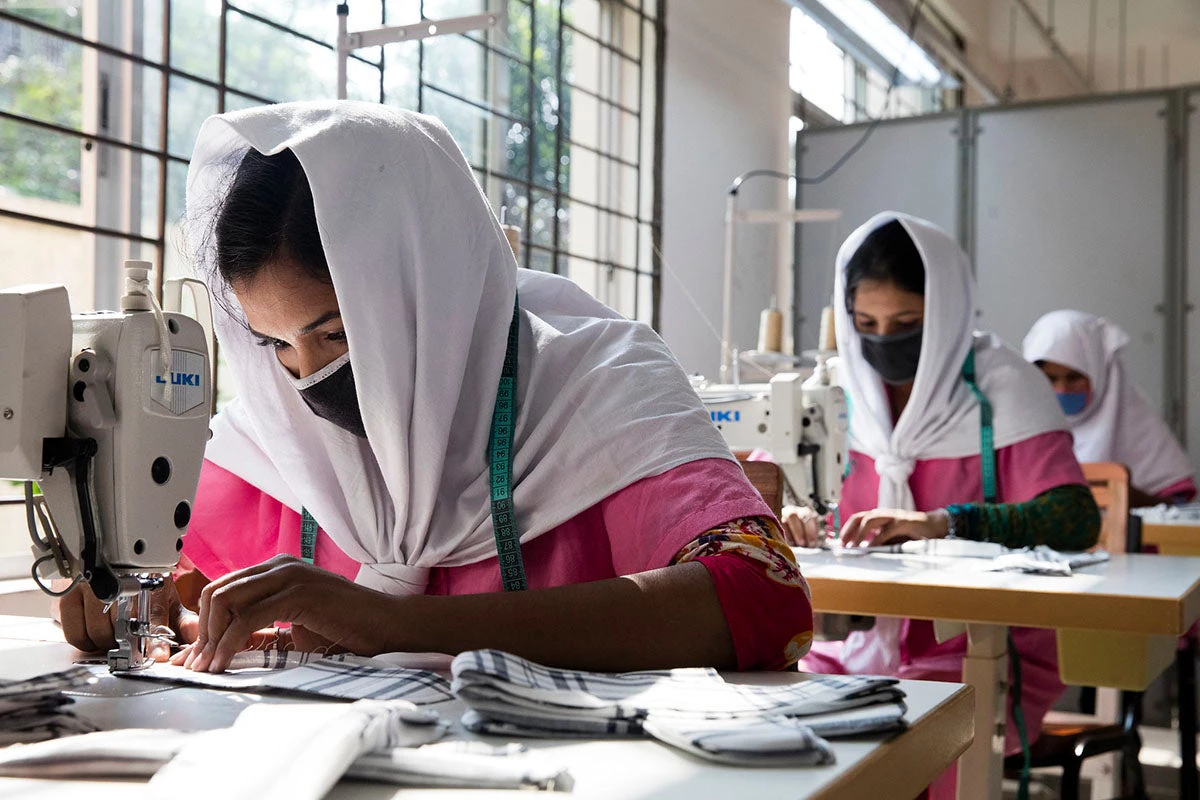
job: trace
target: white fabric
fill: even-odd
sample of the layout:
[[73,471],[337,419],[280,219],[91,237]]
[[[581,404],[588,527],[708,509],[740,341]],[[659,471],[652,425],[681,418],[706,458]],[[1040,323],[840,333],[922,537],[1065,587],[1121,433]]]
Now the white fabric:
[[[1037,369],[992,334],[973,331],[976,312],[975,284],[966,254],[946,233],[929,222],[895,212],[884,212],[870,219],[850,235],[839,250],[836,261],[834,308],[838,350],[842,361],[840,377],[850,399],[849,447],[873,459],[879,477],[878,508],[915,510],[915,502],[908,481],[919,459],[960,458],[980,455],[980,415],[978,402],[961,374],[969,350],[974,349],[977,384],[993,406],[994,448],[999,449],[1047,432],[1067,429],[1067,423],[1047,382]],[[884,382],[862,355],[861,339],[845,306],[846,266],[867,237],[878,228],[897,219],[915,243],[925,266],[924,330],[920,358],[910,398],[894,426]],[[899,665],[899,643],[902,619],[878,616],[873,630],[851,632],[843,648],[843,663],[850,672],[893,674]]]
[[1075,452],[1081,463],[1112,461],[1125,464],[1130,470],[1131,483],[1152,496],[1193,475],[1188,457],[1148,399],[1125,375],[1120,353],[1130,340],[1127,333],[1108,319],[1081,311],[1059,310],[1045,315],[1036,322],[1024,339],[1024,356],[1031,362],[1044,360],[1061,364],[1087,376],[1091,384],[1091,397],[1084,411],[1068,417],[1074,437]]
[[350,704],[338,703],[252,704],[240,713],[233,726],[214,735],[200,736],[186,741],[176,755],[150,778],[148,788],[151,796],[204,800],[227,798],[231,800],[321,800],[362,754],[437,740],[449,726],[418,721],[416,738],[411,733],[410,715],[425,715],[406,701],[360,700]]
[[[532,540],[633,482],[698,459],[733,458],[668,348],[648,326],[623,319],[562,277],[516,269],[512,252],[468,164],[442,124],[433,118],[373,104],[335,101],[273,105],[209,118],[199,134],[187,180],[190,240],[218,302],[215,326],[242,400],[216,419],[207,457],[293,508],[307,507],[340,549],[363,564],[357,581],[385,592],[422,592],[430,567],[472,564],[494,556],[486,449],[516,288],[521,298],[519,391],[513,462],[514,500],[523,543]],[[302,164],[313,192],[318,227],[345,325],[367,440],[346,433],[310,412],[269,349],[257,346],[244,326],[236,297],[213,276],[210,227],[232,175],[248,146],[270,155],[290,147]]]

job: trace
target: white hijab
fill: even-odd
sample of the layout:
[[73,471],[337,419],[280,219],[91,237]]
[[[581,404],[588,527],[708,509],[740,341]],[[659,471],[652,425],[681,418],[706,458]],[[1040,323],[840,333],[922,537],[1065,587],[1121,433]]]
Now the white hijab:
[[1044,360],[1060,364],[1088,376],[1092,390],[1090,402],[1082,412],[1067,417],[1074,435],[1075,452],[1081,462],[1116,461],[1129,467],[1133,484],[1149,494],[1156,494],[1181,481],[1192,477],[1192,468],[1188,457],[1148,399],[1124,374],[1119,352],[1130,342],[1128,334],[1109,320],[1082,311],[1060,310],[1045,315],[1036,322],[1024,339],[1024,357],[1031,362]]
[[[1068,428],[1045,377],[993,334],[972,331],[976,315],[975,284],[965,253],[946,233],[929,222],[894,212],[883,212],[862,225],[843,244],[837,256],[834,301],[838,350],[843,362],[841,378],[851,400],[850,447],[872,458],[879,477],[878,507],[914,510],[914,500],[908,481],[919,459],[962,458],[980,454],[980,406],[961,374],[968,351],[974,347],[977,384],[993,406],[994,447],[998,449],[1046,432]],[[893,220],[899,221],[911,237],[924,262],[926,276],[924,330],[919,362],[911,397],[894,426],[883,381],[862,355],[860,338],[845,305],[846,265],[870,233]]]
[[[703,458],[733,458],[667,347],[647,325],[623,319],[563,277],[517,269],[511,250],[468,164],[446,129],[437,119],[373,104],[333,101],[282,104],[210,117],[201,128],[189,171],[187,193],[190,239],[212,291],[226,297],[216,308],[216,330],[239,391],[239,400],[216,419],[207,457],[294,509],[307,507],[339,548],[363,564],[357,582],[391,593],[422,592],[430,567],[472,564],[495,556],[486,451],[515,292],[520,296],[519,388],[513,459],[514,500],[522,542],[528,542],[639,479]],[[256,345],[234,296],[215,274],[212,226],[235,170],[249,146],[269,156],[289,147],[299,159],[311,187],[321,239],[344,322],[367,439],[351,435],[310,412],[270,349]]]

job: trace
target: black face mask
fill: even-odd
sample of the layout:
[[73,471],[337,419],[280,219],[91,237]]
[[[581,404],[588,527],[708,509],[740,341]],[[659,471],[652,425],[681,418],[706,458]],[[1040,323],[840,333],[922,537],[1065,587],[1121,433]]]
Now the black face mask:
[[366,433],[357,399],[354,379],[348,354],[335,360],[317,373],[295,382],[296,387],[305,403],[316,415],[361,438],[366,438]]
[[892,385],[901,385],[914,381],[917,371],[923,338],[923,328],[918,328],[912,331],[891,335],[884,335],[860,333],[862,356],[877,371],[885,382]]

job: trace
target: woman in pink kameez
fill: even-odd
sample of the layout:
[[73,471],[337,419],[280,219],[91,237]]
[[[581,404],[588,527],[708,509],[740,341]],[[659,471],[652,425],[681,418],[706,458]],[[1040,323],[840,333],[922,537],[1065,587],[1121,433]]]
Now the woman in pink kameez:
[[[976,311],[974,280],[965,254],[949,236],[928,222],[891,212],[876,216],[851,235],[838,254],[835,303],[841,381],[847,390],[850,406],[849,466],[840,507],[842,541],[848,546],[915,539],[953,537],[998,542],[1014,547],[1044,544],[1062,550],[1082,550],[1097,542],[1100,517],[1072,450],[1072,435],[1048,385],[1038,370],[993,335],[973,331]],[[817,642],[799,666],[802,670],[826,673],[877,673],[910,679],[961,680],[966,634],[938,642],[932,622],[879,616],[871,630],[854,632],[843,642]],[[1054,632],[1014,628],[1012,638],[1022,666],[1021,706],[1029,739],[1036,738],[1043,716],[1064,688],[1058,677]],[[990,406],[994,480],[984,480],[982,396]],[[795,541],[811,542],[815,527],[795,513],[784,515]],[[953,796],[953,775],[945,775],[932,787],[934,796]],[[1010,708],[1006,752],[1018,752],[1020,744]]]

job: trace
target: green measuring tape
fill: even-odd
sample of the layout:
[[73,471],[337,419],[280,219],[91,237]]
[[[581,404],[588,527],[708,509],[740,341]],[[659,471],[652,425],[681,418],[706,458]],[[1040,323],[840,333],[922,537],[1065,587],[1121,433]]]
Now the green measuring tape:
[[302,560],[310,564],[315,562],[315,552],[318,530],[318,525],[315,519],[305,507],[301,509],[301,525],[300,550]]
[[973,348],[968,354],[962,369],[962,376],[978,401],[980,408],[980,429],[981,445],[980,449],[984,502],[989,503],[997,502],[997,490],[993,426],[993,410],[989,400],[979,388],[976,381],[975,354]]
[[527,585],[512,497],[511,453],[516,416],[518,357],[519,307],[514,300],[514,311],[510,325],[504,362],[494,407],[488,450],[490,466],[491,512],[501,575],[503,591],[523,591]]
[[[521,591],[528,588],[520,545],[520,533],[516,523],[512,492],[511,456],[516,416],[519,322],[519,303],[514,299],[514,310],[508,334],[504,363],[495,401],[488,447],[491,511],[503,591]],[[315,519],[305,507],[301,509],[301,558],[308,563],[314,563],[318,525]]]

